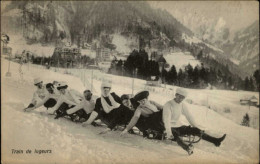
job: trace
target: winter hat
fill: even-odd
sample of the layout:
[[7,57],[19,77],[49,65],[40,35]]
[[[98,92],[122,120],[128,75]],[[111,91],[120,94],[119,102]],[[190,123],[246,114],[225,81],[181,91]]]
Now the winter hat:
[[126,98],[128,101],[129,97],[127,94],[123,94],[121,97],[121,101],[125,100]]
[[112,86],[111,82],[107,81],[103,81],[101,87],[102,88],[106,87],[111,88]]
[[68,86],[66,82],[60,82],[59,84],[58,82],[57,88],[58,90],[62,89],[66,89]]
[[34,85],[38,84],[42,82],[44,82],[39,78],[35,78],[34,81]]
[[142,91],[138,93],[134,96],[134,98],[137,102],[138,101],[142,100],[146,98],[148,98],[149,94],[149,92],[147,91]]
[[185,97],[187,97],[188,94],[187,91],[183,90],[185,89],[177,88],[176,90],[176,94],[177,93]]

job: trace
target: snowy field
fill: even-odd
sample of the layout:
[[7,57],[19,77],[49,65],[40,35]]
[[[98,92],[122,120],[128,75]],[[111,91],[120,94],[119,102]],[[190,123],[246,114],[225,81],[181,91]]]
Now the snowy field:
[[[100,95],[100,86],[102,78],[108,78],[113,82],[112,90],[119,95],[126,93],[132,93],[132,78],[108,75],[98,71],[93,71],[93,80],[91,80],[91,70],[75,69],[68,70],[60,69],[56,69],[47,70],[40,66],[28,65],[22,65],[23,77],[20,76],[19,69],[19,64],[11,62],[11,77],[4,77],[8,66],[8,61],[2,58],[1,61],[2,79],[1,77],[2,101],[1,107],[2,121],[2,139],[1,143],[2,147],[2,163],[36,163],[72,163],[83,164],[88,163],[92,164],[97,163],[162,163],[250,163],[259,163],[259,109],[252,107],[241,106],[238,101],[242,98],[254,96],[258,98],[258,93],[253,92],[214,90],[203,90],[187,89],[189,95],[189,99],[193,101],[189,106],[192,114],[200,126],[209,133],[218,137],[225,133],[228,135],[219,148],[212,144],[204,141],[194,144],[194,154],[190,156],[174,142],[168,143],[144,139],[142,137],[130,134],[123,137],[119,137],[120,131],[114,131],[104,135],[98,135],[105,127],[94,127],[90,126],[85,128],[80,125],[69,121],[65,119],[54,120],[52,115],[47,115],[45,108],[38,109],[30,113],[23,112],[22,109],[29,104],[35,89],[33,85],[33,79],[40,76],[45,83],[55,80],[67,82],[70,88],[76,89],[81,92],[86,88],[91,88],[91,81],[93,81],[92,89],[95,95]],[[145,86],[145,81],[136,79],[134,81],[134,93],[147,88],[150,92],[150,99],[155,100],[162,105],[173,97],[174,92],[177,87],[169,86],[165,88],[157,88]],[[250,118],[255,121],[250,121],[251,127],[245,127],[240,124],[245,113],[249,113]],[[53,153],[45,154],[39,154],[35,153],[35,149],[40,150],[51,150]],[[12,154],[12,149],[19,150],[23,150],[23,154]],[[32,149],[32,154],[26,154],[26,149]],[[187,120],[182,118],[183,123],[187,125]],[[228,108],[230,112],[226,112]]]
[[175,52],[177,53],[173,53],[166,55],[164,55],[164,57],[169,65],[170,65],[170,66],[169,70],[173,64],[174,65],[175,65],[177,73],[181,67],[182,71],[185,67],[185,66],[189,64],[194,68],[198,65],[201,66],[200,61],[196,60],[193,56],[189,54],[185,54],[182,52]]

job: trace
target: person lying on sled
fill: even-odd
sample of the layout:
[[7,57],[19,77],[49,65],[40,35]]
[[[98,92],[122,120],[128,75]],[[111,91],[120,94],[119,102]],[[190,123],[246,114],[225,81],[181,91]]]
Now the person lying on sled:
[[[177,141],[177,144],[180,146],[190,154],[194,153],[193,152],[192,149],[193,149],[192,145],[189,145],[184,142],[180,137],[186,135],[201,136],[201,139],[203,139],[214,144],[216,146],[220,146],[221,142],[225,139],[226,134],[225,133],[222,137],[218,138],[213,137],[203,132],[201,129],[197,128],[198,127],[194,119],[188,110],[186,102],[182,101],[187,97],[187,93],[185,90],[178,88],[176,91],[175,98],[169,101],[164,105],[163,110],[163,119],[166,131],[166,139],[169,139]],[[179,120],[182,114],[185,116],[188,121],[192,126],[182,126]]]
[[89,117],[91,113],[94,109],[95,105],[95,99],[93,99],[92,92],[88,89],[83,92],[84,97],[82,101],[77,105],[63,112],[56,116],[56,118],[62,117],[68,115],[72,118],[72,121],[81,122],[82,122],[86,121]]
[[[26,111],[30,111],[34,109],[32,108],[36,106],[35,105],[43,100],[50,92],[47,90],[46,85],[43,85],[43,81],[39,78],[35,78],[34,80],[34,84],[37,88],[38,89],[34,92],[33,97],[31,102],[28,106],[28,107],[23,110]],[[44,106],[47,108],[53,107],[56,103],[53,99],[50,100],[44,103]]]
[[[164,127],[162,119],[162,107],[158,104],[152,101],[148,101],[149,92],[147,91],[143,91],[138,93],[134,96],[132,103],[136,106],[136,109],[130,122],[122,133],[120,134],[121,136],[125,134],[131,129],[135,126],[143,133],[143,137],[145,137],[157,139],[161,139],[162,135],[164,131]],[[149,130],[156,131],[157,138],[156,136],[149,137]]]
[[99,134],[104,134],[108,132],[113,130],[116,126],[126,126],[130,121],[134,113],[134,109],[130,100],[130,99],[129,95],[125,94],[124,94],[119,98],[121,98],[121,102],[122,102],[120,106],[119,107],[117,115],[114,115],[114,116],[110,121],[107,128]]
[[30,111],[40,107],[40,106],[44,105],[47,109],[52,107],[56,104],[58,99],[60,96],[60,95],[56,89],[54,87],[52,83],[48,83],[47,85],[46,83],[46,90],[49,92],[45,95],[44,99],[41,100],[43,101],[37,101],[39,102],[35,105],[25,109],[25,111]]
[[103,81],[101,87],[101,97],[97,98],[96,101],[94,110],[91,114],[88,120],[81,125],[84,126],[84,127],[91,124],[94,120],[100,119],[101,121],[107,125],[109,125],[109,123],[114,117],[118,117],[115,115],[118,115],[119,111],[119,107],[121,103],[121,100],[119,96],[115,93],[114,92],[110,93],[111,91],[112,84],[109,82]]
[[56,113],[58,115],[54,118],[56,119],[63,113],[67,110],[75,106],[80,103],[80,102],[83,98],[82,94],[72,89],[68,89],[68,84],[67,86],[66,82],[60,82],[57,87],[57,89],[60,93],[61,95],[58,100],[55,106],[48,111],[48,112],[52,114]]

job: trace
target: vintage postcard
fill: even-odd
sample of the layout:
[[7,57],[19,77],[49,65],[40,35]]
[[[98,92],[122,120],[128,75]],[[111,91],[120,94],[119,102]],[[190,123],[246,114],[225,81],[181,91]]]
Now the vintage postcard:
[[1,1],[1,163],[6,164],[124,164],[220,163],[259,163],[259,3],[255,1],[73,1]]

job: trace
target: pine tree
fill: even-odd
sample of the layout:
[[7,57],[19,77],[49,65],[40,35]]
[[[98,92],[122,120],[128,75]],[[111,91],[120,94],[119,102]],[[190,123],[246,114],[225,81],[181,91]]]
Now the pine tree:
[[184,86],[184,83],[182,83],[184,80],[186,76],[182,69],[179,69],[178,76],[177,74],[178,84],[180,86]]
[[200,60],[203,56],[203,51],[201,50],[197,56],[197,60],[198,58]]
[[250,77],[249,80],[249,89],[250,91],[254,91],[255,89],[253,77]]
[[196,66],[193,71],[192,78],[194,87],[198,87],[199,79],[199,70],[198,66]]
[[253,75],[254,78],[256,82],[258,92],[259,90],[260,92],[260,78],[259,69],[255,71]]
[[175,83],[177,79],[177,73],[176,68],[173,64],[172,66],[168,73],[166,77],[167,82],[170,84]]
[[184,80],[186,81],[184,81],[186,85],[186,86],[190,86],[192,84],[193,80],[193,68],[189,63],[185,68],[185,74],[187,74],[186,78]]
[[246,126],[249,127],[250,125],[250,119],[248,113],[246,113],[243,117],[243,119],[241,123],[242,126]]
[[244,81],[244,90],[247,90],[248,92],[249,88],[249,80],[247,76]]

